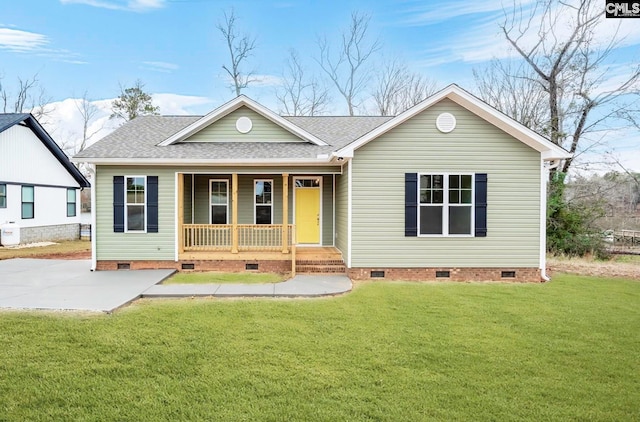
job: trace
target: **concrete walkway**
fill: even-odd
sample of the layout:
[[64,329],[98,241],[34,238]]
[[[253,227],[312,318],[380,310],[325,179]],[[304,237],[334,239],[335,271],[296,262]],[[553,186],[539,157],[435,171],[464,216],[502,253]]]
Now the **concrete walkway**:
[[166,285],[158,284],[173,274],[175,270],[90,271],[90,260],[13,259],[0,261],[0,308],[18,309],[72,310],[111,312],[141,297],[187,297],[202,296],[225,297],[309,297],[342,294],[352,289],[351,280],[347,276],[325,275],[319,276],[299,275],[285,282],[266,284],[186,284]]
[[0,261],[0,308],[21,309],[70,310],[110,312],[140,297],[142,292],[173,274],[174,270],[107,271],[90,272],[90,260],[13,259]]
[[280,283],[256,284],[184,284],[154,285],[142,293],[142,297],[200,297],[204,296],[221,297],[312,297],[342,294],[351,290],[352,286],[351,280],[343,275],[297,275],[291,279]]

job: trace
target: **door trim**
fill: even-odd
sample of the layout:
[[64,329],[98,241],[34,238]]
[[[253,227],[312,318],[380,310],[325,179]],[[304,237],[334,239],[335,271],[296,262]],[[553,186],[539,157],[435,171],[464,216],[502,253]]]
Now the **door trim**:
[[303,187],[296,187],[296,180],[302,180],[317,179],[319,182],[319,239],[318,243],[307,244],[295,243],[302,246],[316,246],[320,247],[323,246],[323,177],[319,175],[317,176],[293,176],[293,213],[292,218],[293,224],[297,225],[296,216],[296,203],[297,197],[296,193],[297,189],[306,189]]

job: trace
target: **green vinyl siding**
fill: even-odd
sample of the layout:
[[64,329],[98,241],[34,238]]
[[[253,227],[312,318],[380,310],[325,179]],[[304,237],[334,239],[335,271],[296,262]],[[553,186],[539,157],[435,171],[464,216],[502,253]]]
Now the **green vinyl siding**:
[[[282,127],[250,109],[243,106],[227,115],[214,122],[188,138],[184,142],[307,142]],[[245,134],[239,132],[236,128],[236,121],[243,116],[251,119],[253,125],[251,131]]]
[[[96,254],[98,260],[173,260],[175,256],[175,207],[174,203],[175,193],[175,170],[161,167],[98,166],[95,184],[96,190]],[[113,233],[113,177],[131,175],[158,176],[158,233]]]
[[193,178],[189,175],[184,177],[183,203],[184,205],[183,221],[186,223],[191,223],[194,216],[193,213],[192,201],[191,200],[193,193]]
[[[540,244],[540,154],[452,101],[445,99],[357,150],[352,162],[353,187],[352,267],[538,267]],[[488,237],[404,237],[404,177],[405,173],[488,173]],[[457,118],[457,128],[445,135],[436,129],[435,120],[442,112],[451,112]],[[347,195],[339,190],[338,211],[341,216],[343,211],[342,198]],[[342,232],[339,225],[338,232],[339,247],[345,247]],[[340,186],[347,185],[341,179]]]
[[343,167],[344,173],[336,176],[336,193],[335,197],[336,205],[336,220],[335,224],[336,228],[335,245],[342,253],[345,263],[348,262],[348,212],[348,166],[344,165]]

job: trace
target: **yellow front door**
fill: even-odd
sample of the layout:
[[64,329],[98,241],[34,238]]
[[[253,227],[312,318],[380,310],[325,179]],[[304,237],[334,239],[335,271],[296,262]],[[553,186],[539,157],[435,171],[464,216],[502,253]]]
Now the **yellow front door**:
[[305,187],[303,188],[296,188],[295,195],[295,219],[297,238],[297,243],[302,244],[320,244],[320,187]]

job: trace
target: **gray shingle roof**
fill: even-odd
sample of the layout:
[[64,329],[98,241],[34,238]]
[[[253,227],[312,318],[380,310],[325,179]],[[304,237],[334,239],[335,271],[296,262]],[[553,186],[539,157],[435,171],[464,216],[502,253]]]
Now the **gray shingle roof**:
[[166,146],[158,146],[159,143],[200,119],[202,116],[141,116],[129,122],[74,157],[78,161],[85,159],[117,159],[121,158],[198,160],[209,159],[241,160],[246,159],[315,159],[320,154],[327,154],[345,146],[390,119],[392,117],[368,117],[364,116],[348,117],[284,117],[289,121],[326,142],[329,146],[320,146],[309,143],[225,142],[200,142],[178,143]]
[[7,113],[5,114],[0,114],[0,133],[29,117],[29,114],[25,113]]

